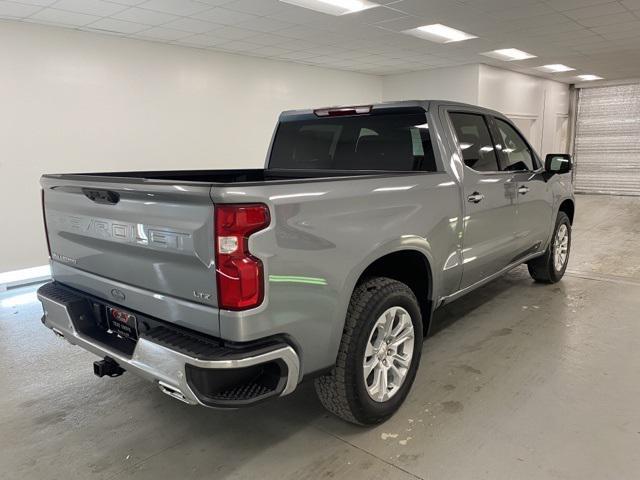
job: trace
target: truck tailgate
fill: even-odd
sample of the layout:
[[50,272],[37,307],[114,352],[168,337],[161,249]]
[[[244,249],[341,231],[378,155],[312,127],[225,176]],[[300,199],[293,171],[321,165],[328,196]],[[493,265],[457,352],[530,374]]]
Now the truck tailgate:
[[[142,179],[64,175],[50,175],[42,178],[44,209],[54,273],[57,265],[61,271],[77,271],[130,287],[157,300],[167,296],[182,304],[186,302],[213,307],[217,306],[213,232],[214,226],[213,204],[210,195],[211,184],[199,183],[148,181]],[[127,306],[127,300],[117,298],[123,292],[100,292]]]

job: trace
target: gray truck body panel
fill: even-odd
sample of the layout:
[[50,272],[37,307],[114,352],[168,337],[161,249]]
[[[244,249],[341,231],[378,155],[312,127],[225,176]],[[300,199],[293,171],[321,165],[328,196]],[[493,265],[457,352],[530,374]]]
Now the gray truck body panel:
[[[300,357],[300,377],[335,364],[351,293],[366,267],[387,254],[407,250],[419,252],[427,260],[430,272],[429,300],[434,308],[481,285],[509,269],[544,252],[548,245],[560,203],[573,197],[569,174],[544,177],[544,171],[479,173],[465,167],[447,116],[447,110],[476,112],[506,118],[497,112],[452,102],[415,102],[384,104],[373,108],[425,108],[439,172],[380,173],[355,176],[228,183],[72,175],[46,175],[42,177],[54,280],[112,302],[115,295],[123,294],[120,305],[203,333],[234,342],[246,342],[272,336],[286,336]],[[222,310],[217,308],[213,213],[216,203],[266,203],[272,216],[269,227],[249,237],[250,252],[264,263],[265,285],[264,301],[256,308],[243,311]],[[116,205],[98,204],[86,198],[81,189],[101,188],[116,191],[122,196]],[[313,116],[313,111],[283,112],[280,122]],[[470,204],[466,197],[477,190],[485,194],[485,202]],[[526,185],[530,194],[519,195],[519,189]]]

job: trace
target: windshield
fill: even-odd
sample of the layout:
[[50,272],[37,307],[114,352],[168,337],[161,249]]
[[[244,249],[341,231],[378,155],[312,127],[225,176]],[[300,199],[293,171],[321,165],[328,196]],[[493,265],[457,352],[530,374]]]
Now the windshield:
[[386,114],[322,118],[282,122],[279,126],[273,143],[269,165],[269,169],[367,170],[398,171],[436,171],[436,166],[426,116],[422,113],[411,113],[407,114]]

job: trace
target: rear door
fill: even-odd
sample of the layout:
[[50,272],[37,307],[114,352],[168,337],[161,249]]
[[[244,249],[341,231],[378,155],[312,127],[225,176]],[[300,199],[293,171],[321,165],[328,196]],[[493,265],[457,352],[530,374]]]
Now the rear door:
[[[83,283],[94,285],[107,285],[94,292],[113,301],[126,293],[126,299],[120,299],[124,305],[135,297],[161,302],[167,299],[175,300],[168,309],[176,313],[185,302],[193,302],[208,306],[216,306],[216,281],[213,244],[213,205],[210,195],[210,184],[204,184],[109,177],[69,176],[43,176],[45,214],[55,279],[64,279],[79,284],[73,286],[84,289]],[[108,285],[115,286],[111,293]]]
[[541,249],[546,243],[551,233],[553,208],[553,197],[549,184],[545,179],[542,166],[534,151],[522,134],[510,123],[502,118],[492,117],[496,141],[496,147],[502,171],[512,172],[517,185],[517,201],[516,240],[518,247],[517,258],[522,258]]
[[463,193],[463,217],[459,221],[463,222],[463,246],[462,255],[463,271],[461,289],[468,287],[503,269],[511,262],[516,252],[514,244],[517,201],[515,175],[509,172],[500,171],[496,152],[486,116],[474,110],[457,107],[445,110],[452,130],[456,149],[464,164]]

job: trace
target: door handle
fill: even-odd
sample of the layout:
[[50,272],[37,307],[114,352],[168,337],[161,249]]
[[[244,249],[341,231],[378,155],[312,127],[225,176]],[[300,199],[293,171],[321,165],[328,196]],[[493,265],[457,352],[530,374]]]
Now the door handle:
[[482,194],[476,191],[471,194],[467,197],[467,200],[472,203],[478,203],[482,201],[485,197],[484,194]]
[[522,186],[518,188],[518,193],[522,195],[528,193],[529,189],[527,186]]

